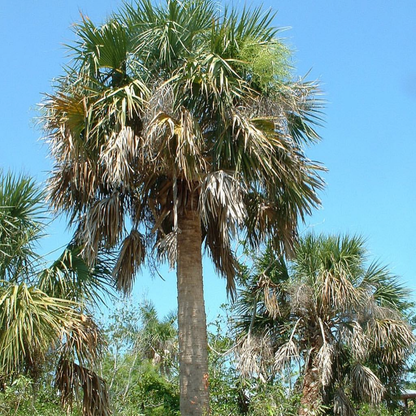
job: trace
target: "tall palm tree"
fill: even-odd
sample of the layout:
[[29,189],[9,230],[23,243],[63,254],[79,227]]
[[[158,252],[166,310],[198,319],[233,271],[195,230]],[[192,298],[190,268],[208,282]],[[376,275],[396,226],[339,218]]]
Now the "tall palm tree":
[[55,166],[49,181],[50,200],[55,208],[69,213],[72,221],[79,221],[78,238],[84,245],[83,255],[92,263],[100,247],[120,246],[120,254],[114,272],[119,289],[130,292],[136,272],[150,255],[177,265],[181,403],[181,414],[199,415],[208,409],[209,398],[205,309],[203,294],[201,244],[205,247],[220,274],[226,277],[228,290],[232,295],[237,265],[231,243],[237,232],[244,231],[251,244],[255,245],[272,235],[275,246],[290,254],[295,238],[298,222],[319,203],[316,193],[323,185],[318,173],[323,168],[305,157],[304,146],[319,139],[312,125],[319,120],[320,103],[315,83],[292,81],[287,50],[276,37],[277,31],[271,24],[274,15],[257,10],[219,9],[211,0],[168,0],[164,5],[155,5],[149,0],[139,0],[133,7],[128,5],[102,25],[97,27],[86,17],[76,27],[77,40],[71,47],[73,59],[65,75],[58,80],[55,91],[44,103],[44,121]]
[[45,267],[45,261],[36,251],[36,245],[45,228],[46,214],[44,210],[44,196],[31,178],[0,173],[0,378],[3,383],[9,383],[22,374],[30,376],[36,384],[41,376],[47,355],[52,356],[51,351],[60,356],[56,372],[57,387],[61,390],[63,404],[71,404],[77,385],[81,386],[84,394],[83,414],[87,416],[109,415],[109,405],[106,394],[105,383],[90,368],[97,359],[100,347],[100,335],[98,329],[88,314],[88,306],[102,290],[106,275],[104,262],[97,262],[100,266],[91,269],[79,255],[79,249],[71,244],[66,248],[60,258],[49,267]]
[[302,397],[299,415],[309,416],[317,414],[320,405],[332,406],[335,415],[349,416],[357,414],[351,401],[378,403],[389,394],[397,393],[399,379],[403,374],[406,362],[416,342],[406,315],[411,305],[408,300],[408,293],[388,270],[376,263],[368,265],[364,241],[357,237],[321,236],[308,235],[300,240],[296,247],[294,260],[289,263],[274,255],[270,247],[254,261],[254,273],[246,273],[242,282],[244,286],[236,306],[238,318],[237,333],[256,335],[270,346],[272,353],[266,356],[266,367],[270,376],[294,362],[299,361],[303,363],[302,378]]

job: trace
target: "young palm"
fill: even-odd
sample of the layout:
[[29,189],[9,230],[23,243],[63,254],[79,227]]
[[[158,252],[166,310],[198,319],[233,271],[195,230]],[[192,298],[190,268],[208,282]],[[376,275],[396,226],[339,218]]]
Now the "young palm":
[[208,409],[208,376],[205,314],[202,281],[201,243],[205,248],[220,274],[226,277],[228,291],[233,294],[236,263],[231,243],[237,232],[244,231],[250,243],[255,245],[272,235],[275,247],[290,254],[295,239],[298,222],[319,203],[316,192],[323,185],[319,175],[321,167],[306,158],[303,146],[319,138],[312,126],[318,119],[320,105],[315,84],[291,81],[286,49],[276,38],[277,30],[271,26],[273,15],[258,10],[238,12],[234,9],[221,11],[208,0],[169,1],[158,7],[147,0],[140,0],[133,6],[127,6],[102,26],[96,26],[86,18],[76,27],[77,40],[73,46],[74,59],[65,76],[59,81],[54,94],[45,102],[45,124],[55,165],[49,184],[50,199],[55,208],[69,212],[72,219],[79,221],[78,237],[84,244],[83,254],[92,262],[100,247],[121,247],[114,273],[119,288],[127,292],[131,289],[134,276],[147,255],[155,254],[157,258],[177,265],[181,400],[181,412],[187,415],[199,415]]
[[[88,267],[79,255],[79,249],[71,245],[67,247],[61,257],[48,268],[44,268],[44,261],[35,251],[36,245],[45,227],[44,197],[32,179],[22,176],[15,176],[11,174],[0,174],[0,376],[3,383],[9,383],[22,374],[28,375],[34,380],[35,384],[39,381],[47,355],[55,351],[60,357],[56,374],[58,387],[61,391],[64,404],[71,402],[77,384],[81,385],[84,391],[84,415],[95,416],[97,408],[105,416],[109,411],[104,382],[86,366],[92,366],[98,355],[100,343],[99,332],[87,314],[86,306],[94,299],[90,296],[100,291],[105,278],[104,263],[99,263],[103,269]],[[65,372],[67,376],[65,381],[60,383]]]
[[[294,261],[288,265],[273,256],[272,251],[268,250],[256,260],[256,279],[249,279],[249,288],[244,291],[237,310],[243,317],[249,314],[255,318],[252,326],[257,334],[262,335],[266,332],[274,354],[268,368],[281,369],[294,359],[303,359],[303,376],[300,415],[314,415],[321,403],[333,406],[335,414],[354,416],[355,412],[350,399],[378,403],[386,393],[397,393],[398,383],[407,359],[413,348],[415,340],[405,315],[410,305],[407,300],[408,294],[387,269],[376,264],[366,265],[366,252],[363,240],[356,237],[313,236],[309,235],[301,240],[296,248]],[[248,332],[243,318],[239,324],[239,331]],[[261,285],[259,276],[269,284]],[[257,304],[253,302],[252,298],[258,298]],[[269,296],[276,302],[267,301]],[[275,309],[280,306],[278,315]]]

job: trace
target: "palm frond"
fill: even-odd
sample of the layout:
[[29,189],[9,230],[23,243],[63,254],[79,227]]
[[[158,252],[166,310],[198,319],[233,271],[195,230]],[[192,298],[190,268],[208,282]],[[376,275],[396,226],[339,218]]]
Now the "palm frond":
[[94,266],[89,265],[81,256],[82,247],[71,242],[65,249],[58,259],[40,273],[37,284],[40,289],[50,296],[74,301],[84,305],[92,303],[104,302],[103,295],[110,294],[110,289],[112,285],[111,278],[111,266],[113,262],[111,256],[100,253],[97,261]]
[[35,272],[33,265],[39,258],[34,249],[35,244],[42,235],[42,231],[44,227],[45,213],[42,203],[44,199],[44,195],[35,184],[33,180],[22,175],[18,176],[11,173],[4,173],[0,171],[0,279],[12,281],[16,282],[25,279],[32,279]]
[[145,260],[145,246],[142,235],[137,230],[133,229],[127,237],[123,240],[116,264],[113,271],[113,275],[116,280],[117,288],[125,293],[130,293],[133,285],[134,278]]
[[[76,398],[80,398],[78,390],[82,388],[82,408],[84,416],[109,416],[112,414],[109,402],[109,399],[105,381],[94,372],[74,362],[62,359],[59,363],[55,383],[56,388],[61,392],[61,403],[70,412],[75,398]],[[74,398],[74,390],[76,393]]]
[[24,283],[14,284],[2,281],[0,288],[0,358],[1,372],[8,375],[24,371],[26,365],[31,362],[33,357],[38,356],[43,357],[46,352],[56,341],[59,337],[63,328],[69,325],[79,323],[79,316],[75,309],[77,304],[68,300],[50,297],[36,287],[28,286]]
[[369,296],[373,298],[378,305],[402,311],[404,311],[413,304],[410,301],[410,293],[398,280],[398,278],[390,273],[387,267],[383,266],[376,262],[373,262],[368,268],[363,278],[362,285],[369,292]]
[[320,374],[321,378],[322,385],[325,387],[331,384],[333,373],[332,367],[335,356],[335,349],[333,345],[328,342],[324,342],[323,346],[319,350],[317,356],[318,370]]
[[380,403],[384,393],[385,389],[379,378],[375,375],[371,369],[363,365],[357,363],[353,368],[351,376],[353,384],[353,390],[355,394],[360,400],[367,401],[371,402],[372,404],[376,404]]
[[370,350],[371,339],[366,333],[362,325],[357,321],[353,320],[349,325],[344,325],[340,332],[340,338],[345,345],[347,345],[352,353],[353,358],[358,361],[363,361],[369,356]]
[[275,354],[274,364],[276,371],[282,371],[285,367],[289,367],[293,360],[299,359],[300,355],[299,349],[292,337],[291,337],[288,342],[279,347]]
[[243,376],[248,377],[258,377],[261,382],[267,382],[267,368],[269,363],[273,363],[273,352],[269,336],[266,333],[261,335],[247,334],[243,340],[239,342],[239,346],[236,350],[238,357],[237,371]]
[[351,401],[343,390],[339,388],[335,393],[334,400],[334,414],[337,416],[357,416],[357,413],[352,402]]
[[[96,27],[91,20],[82,15],[82,21],[73,27],[78,38],[73,45],[68,46],[71,51],[75,61],[81,71],[85,71],[89,75],[98,78],[101,76],[112,76],[114,81],[114,77],[118,75],[120,79],[126,76],[126,62],[128,58],[129,46],[129,41],[128,34],[125,27],[116,20],[111,20],[106,24]],[[107,69],[113,71],[108,73],[102,71]]]
[[82,253],[90,262],[95,260],[102,246],[110,248],[119,242],[120,236],[124,228],[124,213],[123,198],[122,194],[116,192],[111,195],[96,202],[86,213],[80,228],[78,235],[79,241],[85,244]]

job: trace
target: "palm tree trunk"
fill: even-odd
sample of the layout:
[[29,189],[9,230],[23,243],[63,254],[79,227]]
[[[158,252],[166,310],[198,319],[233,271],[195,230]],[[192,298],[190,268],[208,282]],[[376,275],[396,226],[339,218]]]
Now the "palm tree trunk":
[[322,402],[321,391],[322,385],[320,375],[318,369],[318,362],[316,350],[313,349],[306,365],[303,382],[301,402],[299,410],[299,416],[314,416],[319,414],[318,410]]
[[178,255],[177,262],[178,310],[180,376],[180,411],[182,416],[200,416],[209,414],[208,362],[207,351],[207,340],[206,319],[203,290],[201,244],[202,238],[199,214],[191,209],[178,216],[178,224],[179,230],[177,244]]

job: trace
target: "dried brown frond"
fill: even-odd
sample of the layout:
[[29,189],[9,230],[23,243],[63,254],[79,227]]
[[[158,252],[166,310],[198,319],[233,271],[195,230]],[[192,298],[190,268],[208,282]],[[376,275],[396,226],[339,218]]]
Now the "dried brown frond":
[[263,288],[264,298],[264,303],[267,310],[269,314],[272,319],[277,319],[280,314],[280,310],[278,300],[278,291],[277,287],[265,273],[261,273],[263,274],[259,278],[258,283],[258,287]]
[[142,153],[147,157],[145,163],[154,163],[169,175],[176,171],[177,178],[183,179],[189,184],[195,181],[200,181],[202,176],[208,169],[203,147],[205,142],[199,125],[197,121],[188,110],[182,107],[176,118],[170,114],[161,111],[149,122],[146,132],[146,139],[143,143]]
[[302,284],[298,285],[293,285],[291,288],[291,307],[293,312],[298,316],[307,316],[310,312],[315,310],[315,302],[314,297],[313,288],[307,284]]
[[153,87],[150,98],[146,107],[143,118],[145,126],[149,126],[152,120],[161,112],[175,116],[175,112],[174,105],[175,97],[173,89],[171,85],[167,83],[159,84],[156,83]]
[[127,294],[131,292],[135,276],[139,270],[144,261],[146,252],[144,239],[141,233],[134,229],[130,233],[124,240],[122,244],[118,259],[113,271],[113,276],[115,277],[117,284],[117,288]]
[[210,216],[216,216],[219,220],[220,226],[223,233],[229,232],[236,233],[238,227],[242,225],[247,214],[243,198],[243,195],[247,192],[245,187],[234,175],[222,170],[206,174],[200,185],[199,208],[202,221],[207,226]]
[[397,317],[384,317],[386,318],[381,317],[375,317],[367,324],[367,336],[371,339],[373,348],[377,349],[383,357],[385,364],[391,364],[400,363],[409,353],[412,349],[415,343],[415,338],[409,324]]
[[74,401],[81,399],[80,390],[82,390],[83,404],[83,416],[106,416],[111,414],[105,381],[99,377],[96,373],[86,367],[93,367],[100,355],[103,342],[99,328],[89,316],[82,315],[80,320],[67,325],[63,328],[62,333],[64,342],[61,348],[61,356],[58,365],[55,382],[56,386],[61,393],[61,399],[63,406],[71,409]]
[[332,367],[335,351],[334,346],[327,342],[324,342],[323,346],[319,350],[317,356],[317,362],[318,370],[321,376],[321,380],[323,387],[327,386],[331,383],[332,377]]
[[373,373],[371,369],[358,363],[356,363],[352,370],[351,376],[353,387],[353,393],[357,396],[359,400],[367,401],[373,404],[377,404],[381,402],[385,389],[383,385],[377,376]]
[[234,300],[235,292],[235,278],[238,268],[238,264],[231,246],[231,238],[229,234],[223,232],[222,227],[221,220],[216,217],[210,217],[208,227],[204,230],[205,234],[205,247],[208,248],[208,252],[211,257],[217,272],[226,278],[227,282],[227,292]]
[[337,390],[334,395],[334,414],[337,416],[357,416],[357,414],[353,404],[345,393],[342,389],[337,389]]
[[124,212],[122,198],[119,193],[115,193],[107,198],[103,198],[93,204],[86,213],[80,225],[79,238],[85,245],[82,254],[90,262],[94,261],[102,244],[107,247],[112,247],[118,243],[124,224]]
[[65,357],[75,354],[80,362],[87,362],[94,363],[100,355],[103,342],[100,330],[90,316],[82,315],[80,321],[75,321],[63,328],[63,334],[65,341],[60,354]]
[[322,307],[325,311],[333,309],[341,311],[348,310],[352,308],[358,309],[363,298],[363,293],[360,289],[355,287],[348,275],[342,270],[334,272],[332,271],[323,271],[319,277],[319,289],[321,292],[320,297],[322,300]]
[[346,345],[350,347],[350,350],[354,359],[360,361],[365,359],[368,355],[370,351],[370,340],[364,331],[362,327],[357,321],[354,321],[347,326],[343,326],[340,334],[341,338]]
[[244,377],[248,377],[252,376],[257,377],[263,382],[267,382],[267,368],[273,364],[273,351],[271,341],[268,333],[261,336],[250,334],[246,335],[244,341],[239,344],[238,348],[236,348],[236,354],[238,358],[237,367],[237,371]]
[[224,171],[218,171],[206,175],[200,186],[199,201],[198,205],[203,226],[206,234],[205,238],[206,246],[212,258],[217,271],[227,279],[227,291],[233,296],[235,288],[234,280],[237,268],[237,263],[231,245],[232,238],[236,236],[238,229],[243,223],[246,213],[242,195],[244,194],[245,189],[234,176]]
[[284,344],[276,351],[274,359],[274,366],[277,372],[282,371],[285,367],[289,367],[293,359],[297,359],[300,357],[300,353],[298,347],[291,337],[288,342]]
[[99,184],[100,178],[99,170],[95,162],[91,159],[85,160],[79,158],[75,158],[69,162],[59,163],[56,164],[48,181],[47,187],[48,195],[48,199],[55,209],[62,209],[69,212],[77,211],[82,211],[87,204],[94,200]]
[[100,163],[103,167],[104,171],[103,176],[104,180],[115,188],[125,191],[133,188],[134,170],[134,163],[138,153],[139,139],[135,134],[132,128],[128,127],[124,127],[118,132],[113,132],[109,137],[102,149],[100,153]]
[[59,363],[55,383],[56,387],[61,393],[61,399],[62,405],[70,411],[71,410],[75,399],[80,399],[80,389],[82,390],[83,406],[82,405],[83,416],[109,416],[111,413],[108,394],[105,381],[94,372],[86,368],[68,360],[62,359]]
[[158,240],[156,244],[157,249],[161,258],[167,260],[171,268],[174,268],[176,263],[177,257],[177,232],[172,231]]

